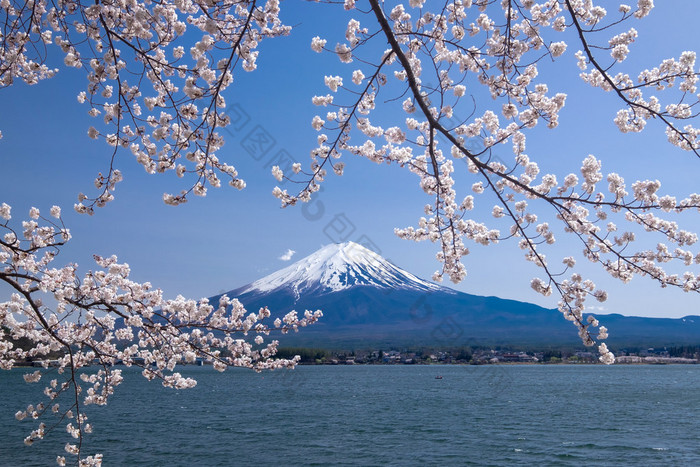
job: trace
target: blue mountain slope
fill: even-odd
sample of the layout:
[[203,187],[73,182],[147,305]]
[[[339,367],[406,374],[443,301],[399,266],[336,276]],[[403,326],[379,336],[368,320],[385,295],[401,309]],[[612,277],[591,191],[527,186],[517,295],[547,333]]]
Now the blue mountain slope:
[[[349,242],[338,245],[330,245],[288,267],[243,287],[227,292],[228,297],[236,297],[252,312],[265,305],[277,316],[292,310],[298,311],[322,309],[325,315],[320,322],[296,334],[285,336],[284,345],[355,345],[363,343],[369,345],[434,345],[455,346],[481,344],[544,345],[581,345],[576,330],[558,311],[518,301],[462,293],[421,279],[405,271],[358,244]],[[609,345],[628,346],[650,346],[700,344],[700,317],[690,316],[683,319],[663,319],[628,317],[614,314],[597,316],[610,332]],[[219,295],[210,299],[218,302]]]

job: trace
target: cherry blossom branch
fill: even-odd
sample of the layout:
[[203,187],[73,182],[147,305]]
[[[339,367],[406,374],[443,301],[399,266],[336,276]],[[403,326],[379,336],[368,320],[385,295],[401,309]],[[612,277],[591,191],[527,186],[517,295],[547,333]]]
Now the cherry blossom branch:
[[[602,68],[592,52],[584,31],[579,21],[577,13],[569,0],[565,1],[573,25],[576,29],[581,44],[588,60],[598,72],[598,76],[609,86],[626,105],[633,109],[634,115],[631,121],[641,120],[630,125],[623,122],[624,114],[618,114],[617,124],[623,129],[630,131],[636,131],[639,126],[644,124],[643,120],[648,116],[658,118],[667,126],[668,130],[675,134],[682,143],[673,143],[684,149],[692,151],[696,156],[700,157],[700,143],[697,130],[680,131],[670,120],[665,112],[660,112],[655,108],[641,100],[641,95],[638,95],[636,101],[627,97],[626,93],[644,87],[649,87],[663,80],[673,81],[674,78],[679,76],[688,77],[689,72],[677,73],[661,78],[646,80],[644,84],[635,86],[630,85],[621,87],[612,79],[607,70]],[[694,77],[696,81],[700,73],[692,73],[692,64],[690,68],[690,78]],[[623,61],[626,54],[615,56],[617,61]],[[689,119],[692,115],[684,115],[679,118]],[[622,43],[617,46],[628,47]],[[637,110],[642,110],[641,114],[637,114]],[[692,61],[694,64],[694,52]]]
[[[556,240],[549,223],[541,221],[528,202],[542,202],[556,219],[563,232],[573,235],[583,248],[583,256],[626,283],[632,275],[648,276],[662,285],[675,285],[689,292],[698,289],[694,274],[685,272],[682,280],[658,266],[673,260],[690,266],[696,259],[690,251],[659,246],[659,252],[632,251],[633,230],[612,238],[617,226],[609,221],[604,234],[600,226],[607,217],[622,214],[623,219],[680,246],[695,244],[697,236],[681,229],[658,213],[681,213],[698,207],[700,195],[693,194],[678,202],[674,197],[655,195],[661,184],[657,181],[639,181],[632,183],[633,197],[629,198],[623,178],[615,173],[606,175],[612,200],[595,188],[603,178],[600,161],[591,155],[584,159],[580,169],[582,184],[576,174],[568,174],[561,184],[554,174],[541,174],[538,165],[525,152],[525,132],[543,120],[549,129],[558,126],[559,111],[565,106],[566,94],[549,95],[548,85],[536,82],[538,62],[548,56],[554,61],[567,50],[566,42],[548,42],[541,33],[548,28],[560,32],[575,25],[591,56],[594,46],[585,36],[608,31],[630,19],[644,17],[651,8],[649,0],[640,0],[636,12],[622,5],[620,18],[605,22],[605,9],[577,0],[537,4],[512,0],[501,3],[505,21],[499,25],[491,18],[489,2],[432,5],[429,12],[421,0],[409,4],[419,13],[415,21],[405,6],[397,3],[387,15],[377,0],[368,0],[370,8],[365,14],[377,23],[377,32],[362,28],[356,19],[349,21],[345,36],[350,45],[338,44],[335,50],[345,64],[359,58],[360,47],[368,49],[369,40],[381,33],[389,44],[395,76],[400,83],[396,98],[385,101],[386,105],[408,96],[401,106],[406,114],[420,113],[423,122],[411,117],[406,119],[406,130],[419,133],[412,139],[398,127],[384,128],[371,124],[368,117],[358,121],[358,128],[367,139],[365,144],[350,146],[351,133],[345,126],[337,138],[345,144],[339,148],[378,162],[393,162],[419,175],[422,191],[435,198],[416,228],[395,229],[401,238],[439,242],[442,267],[433,277],[439,281],[445,273],[456,283],[467,275],[461,258],[469,253],[463,239],[487,246],[509,238],[518,238],[527,260],[544,269],[546,282],[536,278],[531,284],[536,291],[548,296],[555,289],[561,298],[558,309],[577,326],[586,346],[595,343],[588,327],[598,327],[598,320],[583,315],[587,296],[603,302],[608,295],[575,272],[566,280],[562,275],[575,267],[574,257],[563,258],[564,272],[554,271],[541,250]],[[463,159],[468,172],[482,179],[471,186],[477,196],[489,191],[498,202],[491,212],[496,219],[505,218],[512,222],[506,235],[468,217],[476,200],[469,194],[460,204],[456,199],[453,161]],[[698,104],[682,101],[695,90],[694,55],[687,51],[662,77],[645,71],[645,82],[672,85],[675,79],[684,79],[680,86],[685,96],[662,115],[686,119],[696,116],[688,111]],[[505,101],[501,108],[505,123],[492,110],[446,126],[471,79],[488,88],[493,98]],[[636,36],[635,30],[612,37],[607,48],[618,62],[626,56],[626,47]],[[491,158],[493,147],[511,141],[516,164],[509,169],[500,158]],[[654,110],[653,106],[641,102],[636,87],[626,77],[617,88],[623,98]],[[363,114],[368,115],[374,108],[375,92],[365,88],[348,108],[355,110],[371,99]],[[481,14],[469,26],[465,20],[468,7],[479,7]],[[467,145],[467,137],[482,139],[484,148],[473,152]],[[307,198],[296,197],[276,193],[285,206]],[[609,363],[614,360],[604,343],[599,346],[602,361]],[[313,38],[312,49],[318,52],[325,50],[325,39]],[[334,130],[319,117],[314,118],[314,128]],[[428,70],[438,81],[438,85],[424,84]],[[438,134],[450,148],[448,156],[437,142]],[[616,122],[622,132],[631,131],[618,116]],[[384,137],[388,144],[378,148],[373,138]],[[595,74],[581,75],[597,87]],[[597,339],[607,338],[607,330],[601,326]],[[279,180],[285,175],[276,167],[272,172]],[[580,67],[585,68],[585,55],[578,54]],[[684,131],[691,137],[694,131],[689,125]],[[346,9],[354,9],[355,2],[345,3]],[[354,70],[353,77],[364,76],[360,70]],[[415,147],[424,154],[412,155]]]
[[[56,206],[51,211],[55,221],[46,221],[35,207],[30,212],[30,221],[23,222],[22,241],[10,226],[11,207],[4,203],[0,206],[1,229],[6,231],[0,242],[0,280],[14,291],[9,301],[0,302],[0,368],[10,369],[27,360],[44,358],[44,368],[25,375],[27,383],[35,383],[53,370],[66,377],[61,384],[53,378],[43,391],[49,402],[29,406],[15,415],[18,420],[29,418],[36,420],[54,414],[61,421],[67,418],[66,430],[76,442],[66,444],[66,452],[85,464],[98,466],[101,456],[83,456],[84,436],[93,430],[87,420],[86,407],[93,404],[104,405],[122,380],[121,370],[112,368],[118,363],[142,368],[142,375],[150,380],[159,378],[164,386],[180,389],[192,387],[197,383],[175,371],[177,366],[204,359],[220,372],[231,366],[250,368],[256,371],[294,367],[299,358],[283,359],[275,357],[279,342],[268,337],[272,333],[284,334],[315,323],[323,313],[306,311],[301,318],[294,310],[266,325],[271,315],[270,309],[262,308],[256,313],[248,313],[239,301],[223,296],[215,307],[205,299],[199,301],[187,300],[180,296],[173,300],[164,300],[161,291],[153,288],[150,283],[138,283],[129,279],[129,265],[118,263],[116,257],[105,258],[94,256],[98,269],[79,278],[74,264],[57,269],[50,266],[58,251],[70,238]],[[41,439],[58,424],[48,427],[43,421],[24,441],[28,446]],[[71,401],[66,405],[59,400],[61,394],[70,394]],[[48,358],[56,359],[57,370],[50,369]],[[250,333],[255,335],[251,343],[245,339]],[[47,413],[48,404],[52,404],[51,414]],[[65,457],[59,457],[59,463],[65,462]],[[30,345],[17,345],[24,341]]]

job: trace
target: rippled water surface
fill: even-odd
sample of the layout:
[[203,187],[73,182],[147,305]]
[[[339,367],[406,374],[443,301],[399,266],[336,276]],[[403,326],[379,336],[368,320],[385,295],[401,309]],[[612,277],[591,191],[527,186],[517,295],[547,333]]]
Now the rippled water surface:
[[[636,366],[569,365],[515,366],[305,366],[292,371],[257,374],[239,369],[219,374],[208,367],[187,367],[182,371],[200,381],[194,390],[174,391],[146,381],[135,370],[124,369],[125,380],[106,407],[90,408],[89,416],[96,429],[87,439],[86,453],[104,452],[105,465],[227,466],[232,465],[353,465],[361,466],[454,465],[700,465],[700,365]],[[21,370],[0,371],[0,466],[55,466],[55,457],[68,440],[62,426],[46,440],[26,448],[21,441],[33,428],[35,422],[14,420],[15,411],[39,400],[40,386],[24,384]]]

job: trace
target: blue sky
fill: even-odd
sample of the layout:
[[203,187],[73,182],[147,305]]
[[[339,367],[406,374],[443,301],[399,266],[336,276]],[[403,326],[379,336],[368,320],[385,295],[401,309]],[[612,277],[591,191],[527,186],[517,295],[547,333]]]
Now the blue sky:
[[[282,18],[295,27],[290,37],[263,42],[256,72],[238,72],[226,96],[235,122],[219,157],[235,165],[248,186],[241,192],[231,188],[209,189],[208,196],[174,208],[161,203],[162,192],[178,192],[185,184],[173,174],[148,175],[123,151],[116,161],[126,180],[117,186],[116,200],[90,217],[78,215],[71,209],[80,191],[90,192],[95,174],[108,168],[109,150],[104,143],[86,138],[87,128],[94,123],[75,99],[86,83],[82,70],[62,70],[57,77],[31,87],[19,83],[1,91],[0,202],[11,203],[16,220],[33,205],[47,212],[53,204],[61,205],[74,238],[57,259],[58,263],[77,262],[84,271],[93,267],[92,254],[116,254],[131,266],[134,279],[150,281],[169,297],[181,294],[194,299],[233,289],[290,264],[279,259],[289,249],[296,250],[292,262],[333,241],[355,240],[372,241],[383,256],[419,276],[429,279],[439,265],[435,259],[436,244],[407,242],[394,237],[393,228],[415,225],[429,199],[423,194],[414,175],[395,167],[383,166],[345,155],[346,171],[343,177],[329,176],[323,190],[310,205],[281,209],[271,192],[276,183],[269,169],[278,153],[306,164],[317,134],[309,124],[316,110],[310,96],[327,93],[322,76],[333,74],[346,75],[354,69],[340,64],[333,56],[313,53],[309,46],[312,36],[328,37],[330,45],[342,38],[347,17],[338,6],[284,2]],[[666,143],[662,128],[652,123],[642,135],[621,135],[611,121],[619,107],[613,96],[579,83],[573,44],[554,67],[542,65],[541,76],[550,81],[550,90],[569,94],[559,128],[553,131],[538,129],[528,137],[528,153],[544,168],[559,173],[577,172],[581,160],[591,153],[603,160],[603,172],[617,171],[628,179],[661,178],[667,191],[678,196],[697,191],[698,160]],[[492,247],[471,246],[472,254],[465,259],[469,275],[460,285],[445,284],[466,292],[534,302],[549,307],[556,307],[556,297],[543,298],[529,288],[530,279],[540,274],[536,267],[524,261],[515,241]],[[634,70],[657,65],[662,58],[679,56],[683,50],[700,49],[696,25],[700,4],[692,0],[660,2],[650,17],[632,24],[641,34],[628,59]],[[595,268],[581,262],[582,272],[607,289],[610,297],[601,313],[676,317],[699,313],[697,296],[660,288],[639,277],[626,286],[613,280]],[[263,135],[269,143],[264,150],[250,150],[251,138]],[[563,240],[556,249],[564,255],[581,248]],[[697,216],[686,216],[684,227],[700,230]],[[472,183],[465,175],[461,189],[464,197]],[[510,158],[510,149],[505,147],[503,159]],[[493,203],[484,205],[482,212],[489,212]]]

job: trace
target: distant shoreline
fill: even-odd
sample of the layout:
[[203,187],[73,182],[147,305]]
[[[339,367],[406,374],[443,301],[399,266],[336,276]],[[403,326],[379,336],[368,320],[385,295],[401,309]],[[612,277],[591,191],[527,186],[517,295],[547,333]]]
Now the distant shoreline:
[[[466,362],[435,362],[427,363],[423,362],[415,363],[379,363],[375,362],[367,363],[331,363],[327,362],[321,363],[305,362],[301,362],[296,365],[301,366],[427,366],[448,366],[452,365],[465,366],[536,366],[565,365],[572,366],[595,365],[604,365],[603,363],[591,361],[582,362],[562,361],[557,362],[482,362],[478,363]],[[688,359],[688,361],[637,361],[633,362],[625,361],[615,361],[614,365],[631,366],[653,366],[676,365],[691,365],[700,364],[700,361]],[[30,363],[15,364],[13,368],[43,368],[48,369],[57,367],[50,365],[45,367],[37,362],[37,364]],[[201,364],[182,363],[177,366],[212,366],[208,361]],[[112,366],[117,367],[128,367],[121,363]],[[82,368],[87,368],[96,367],[102,365],[91,365]],[[143,367],[137,365],[132,365],[129,367],[139,368]]]
[[[445,363],[441,362],[423,363],[354,363],[350,364],[342,363],[321,363],[301,362],[297,364],[300,366],[444,366],[449,365],[472,366],[503,366],[526,365],[538,366],[539,365],[569,365],[573,366],[582,365],[604,365],[604,363],[587,361],[588,362],[576,362],[563,361],[559,362],[496,362],[492,363],[488,362],[481,363],[461,362],[455,362]],[[643,366],[654,365],[690,365],[699,364],[700,362],[696,360],[686,361],[652,362],[629,362],[615,360],[615,365]]]

